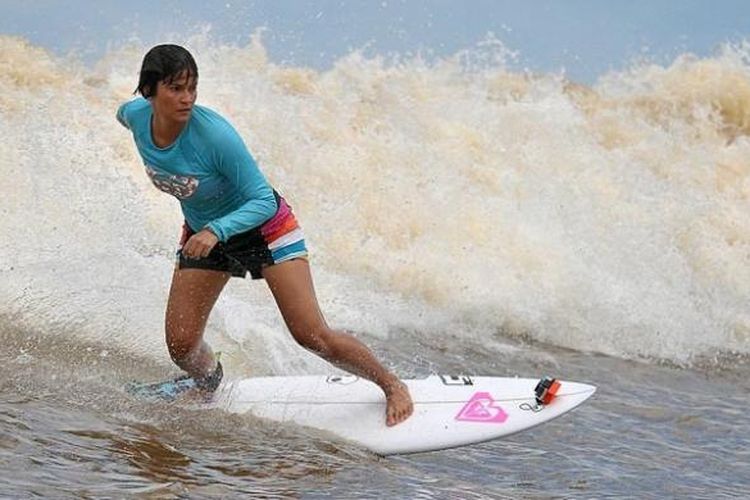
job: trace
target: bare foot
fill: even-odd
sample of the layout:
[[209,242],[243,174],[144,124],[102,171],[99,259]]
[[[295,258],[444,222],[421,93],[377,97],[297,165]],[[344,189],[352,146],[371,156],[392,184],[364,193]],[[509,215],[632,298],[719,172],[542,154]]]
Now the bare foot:
[[384,388],[386,399],[386,424],[390,427],[400,423],[407,419],[413,412],[413,403],[407,387],[407,386],[397,379],[393,383]]

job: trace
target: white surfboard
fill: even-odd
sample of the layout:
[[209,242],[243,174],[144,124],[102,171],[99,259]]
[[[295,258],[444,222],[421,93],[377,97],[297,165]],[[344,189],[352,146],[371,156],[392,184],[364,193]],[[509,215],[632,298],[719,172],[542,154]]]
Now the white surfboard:
[[405,380],[414,401],[414,413],[408,420],[392,427],[385,426],[385,401],[382,391],[373,383],[351,375],[335,376],[302,376],[250,378],[226,383],[216,395],[215,404],[231,412],[242,413],[249,412],[255,416],[282,422],[291,422],[329,432],[383,455],[431,451],[477,443],[498,438],[536,426],[568,412],[588,399],[597,389],[592,385],[562,381],[556,396],[548,405],[538,405],[535,399],[536,379],[434,375],[421,379]]

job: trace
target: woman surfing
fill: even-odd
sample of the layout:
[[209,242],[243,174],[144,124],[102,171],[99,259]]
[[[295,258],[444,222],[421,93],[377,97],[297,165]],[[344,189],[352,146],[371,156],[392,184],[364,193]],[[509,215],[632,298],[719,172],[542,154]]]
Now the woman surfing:
[[196,104],[198,69],[192,55],[183,47],[166,44],[153,47],[144,57],[136,91],[141,96],[121,105],[117,112],[117,120],[131,132],[148,174],[155,186],[179,199],[185,221],[168,299],[165,322],[166,342],[172,360],[193,379],[200,390],[212,393],[221,383],[223,368],[202,336],[209,314],[230,277],[265,279],[292,337],[302,346],[342,369],[372,381],[383,390],[386,400],[386,425],[393,426],[408,418],[413,411],[413,404],[407,388],[396,376],[381,365],[368,348],[351,335],[331,329],[326,323],[315,296],[303,233],[289,205],[269,184],[234,127],[215,111]]

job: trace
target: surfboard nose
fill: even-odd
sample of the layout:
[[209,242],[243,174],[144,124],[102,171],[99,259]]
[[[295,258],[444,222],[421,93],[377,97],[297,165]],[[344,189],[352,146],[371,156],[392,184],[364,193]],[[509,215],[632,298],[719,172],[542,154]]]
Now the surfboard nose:
[[553,405],[556,401],[563,402],[564,411],[577,407],[591,397],[595,393],[597,389],[595,386],[583,383],[573,382],[561,381],[561,386],[555,398],[552,402]]
[[598,387],[588,384],[575,382],[561,381],[561,386],[558,395],[569,395],[588,394],[587,398],[595,393]]

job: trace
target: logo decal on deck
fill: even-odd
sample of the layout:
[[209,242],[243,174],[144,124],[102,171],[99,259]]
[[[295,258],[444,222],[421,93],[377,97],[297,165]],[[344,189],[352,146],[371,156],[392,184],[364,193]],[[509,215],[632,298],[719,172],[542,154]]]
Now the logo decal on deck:
[[477,392],[472,397],[455,417],[455,420],[488,423],[503,423],[507,420],[508,415],[491,396],[488,392]]
[[439,375],[441,380],[444,385],[453,386],[460,386],[473,385],[473,381],[470,376],[460,375]]
[[531,411],[535,413],[537,413],[543,410],[544,406],[534,402],[534,404],[533,405],[529,403],[523,403],[519,405],[519,409],[526,411]]
[[331,375],[326,378],[326,382],[330,384],[334,384],[347,385],[357,382],[359,379],[359,377],[352,375]]

